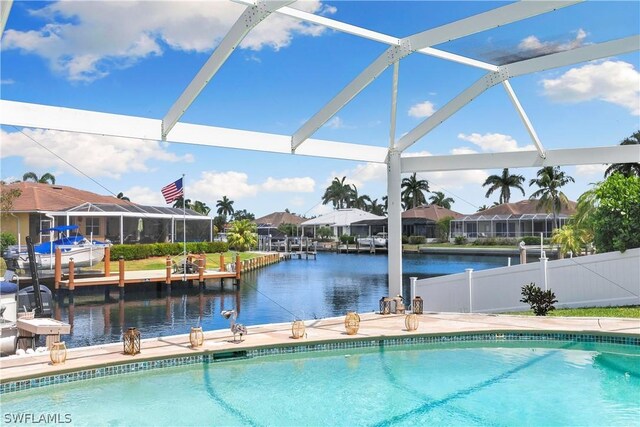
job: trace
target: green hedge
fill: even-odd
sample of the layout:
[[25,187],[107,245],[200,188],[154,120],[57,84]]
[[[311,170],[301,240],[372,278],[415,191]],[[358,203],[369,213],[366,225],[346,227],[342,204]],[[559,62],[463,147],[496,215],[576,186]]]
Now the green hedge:
[[[150,257],[165,256],[175,256],[183,253],[183,243],[154,243],[152,244],[135,244],[113,245],[111,248],[111,254],[110,259],[114,261],[119,259],[121,256],[126,260],[130,260],[145,259]],[[228,251],[228,244],[224,242],[215,241],[217,242],[191,242],[187,243],[187,251],[191,253],[219,253]]]
[[344,234],[340,236],[340,242],[343,244],[355,244],[356,242],[356,236],[353,236]]
[[[540,237],[538,236],[525,236],[518,240],[524,241],[526,245],[540,245]],[[550,243],[550,239],[548,238],[544,238],[543,240],[543,244],[545,244],[545,245]]]
[[509,238],[480,238],[475,240],[472,245],[478,246],[515,246],[519,243],[515,239]]
[[418,244],[425,244],[426,242],[426,237],[424,236],[410,236],[408,239],[409,244],[417,245]]

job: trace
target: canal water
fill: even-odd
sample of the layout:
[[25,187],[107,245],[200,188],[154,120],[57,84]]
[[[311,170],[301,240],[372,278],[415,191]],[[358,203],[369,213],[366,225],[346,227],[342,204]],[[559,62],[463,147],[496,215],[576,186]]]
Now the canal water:
[[[248,325],[285,322],[343,315],[348,311],[368,312],[377,311],[379,299],[387,294],[387,255],[318,253],[317,260],[289,260],[254,271],[243,274],[240,286],[221,286],[219,281],[208,281],[203,289],[197,285],[174,284],[169,295],[163,287],[160,293],[153,284],[127,285],[124,300],[118,300],[118,290],[114,287],[108,299],[101,289],[77,288],[74,303],[56,301],[54,307],[55,318],[72,324],[72,333],[63,337],[68,347],[77,347],[122,341],[122,331],[130,327],[138,327],[143,338],[158,337],[189,333],[191,327],[201,325],[204,330],[223,329],[229,327],[229,321],[220,316],[221,310],[235,309],[239,312],[238,322]],[[403,294],[409,296],[409,277],[423,278],[462,272],[467,268],[478,270],[506,266],[508,262],[507,256],[491,256],[403,254]],[[512,263],[518,263],[517,257],[512,257]]]

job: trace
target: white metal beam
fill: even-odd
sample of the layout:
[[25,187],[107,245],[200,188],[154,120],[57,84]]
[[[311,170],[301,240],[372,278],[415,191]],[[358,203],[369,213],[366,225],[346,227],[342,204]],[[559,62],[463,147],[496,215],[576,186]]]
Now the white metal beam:
[[523,75],[555,68],[608,57],[619,55],[640,50],[640,35],[634,35],[626,38],[585,46],[571,50],[559,52],[506,65],[500,68],[505,69],[511,78]]
[[[0,124],[22,127],[47,129],[148,140],[161,140],[160,120],[138,117],[26,103],[4,100],[0,100]],[[201,125],[177,123],[170,135],[169,142],[277,153],[290,154],[290,136]],[[388,148],[323,140],[310,139],[307,145],[298,150],[298,154],[308,156],[379,163],[385,163]]]
[[390,132],[389,144],[389,148],[391,149],[395,148],[396,122],[397,104],[398,79],[399,68],[399,61],[394,64],[392,84],[391,105]]
[[1,0],[0,3],[0,38],[3,34],[13,4],[13,0]]
[[278,8],[290,4],[294,0],[282,1],[271,0],[269,1],[261,1],[256,4],[247,7],[228,32],[207,61],[177,100],[171,107],[162,121],[162,138],[164,141],[171,130],[187,109],[225,62],[231,54],[248,33],[252,29]]
[[525,126],[540,156],[544,158],[545,154],[544,148],[541,143],[536,132],[525,111],[519,101],[508,80],[504,80],[502,84]]
[[541,158],[536,151],[526,151],[453,155],[423,156],[406,156],[401,158],[402,173],[437,171],[473,170],[535,167],[619,163],[640,162],[640,146],[627,145],[619,146],[547,150],[545,158]]
[[441,108],[437,110],[430,116],[406,134],[398,141],[397,146],[398,150],[403,151],[413,144],[419,139],[446,120],[485,91],[505,79],[507,78],[496,72],[486,74],[446,104]]
[[402,235],[401,214],[402,210],[401,199],[401,154],[398,150],[390,149],[387,169],[388,223],[388,287],[390,296],[402,295]]
[[569,1],[523,1],[505,6],[461,20],[419,33],[400,40],[398,45],[391,47],[381,55],[309,120],[293,134],[291,147],[294,152],[302,143],[314,133],[376,78],[389,66],[415,51],[482,31],[548,12],[580,2],[575,0]]

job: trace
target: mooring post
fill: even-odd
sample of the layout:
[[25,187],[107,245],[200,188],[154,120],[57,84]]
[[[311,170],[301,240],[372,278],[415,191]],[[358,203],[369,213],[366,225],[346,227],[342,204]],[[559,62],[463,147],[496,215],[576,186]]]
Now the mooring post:
[[198,262],[199,266],[198,265],[199,283],[200,285],[204,284],[204,271],[205,257],[203,253],[199,258]]
[[236,279],[240,279],[241,272],[242,268],[242,264],[240,259],[240,255],[238,253],[236,256]]
[[224,253],[222,253],[220,254],[219,271],[222,272],[226,272],[225,259]]
[[171,283],[172,262],[170,256],[167,256],[166,261],[166,270],[165,283],[168,285],[172,284]]
[[110,275],[110,246],[106,246],[105,248],[104,263],[104,277],[109,277]]
[[120,299],[124,298],[124,294],[125,274],[125,266],[124,257],[120,256],[119,259],[119,280],[118,284],[119,290],[119,297]]
[[54,283],[54,287],[56,291],[60,289],[60,283],[62,275],[61,256],[61,249],[58,247],[56,247],[55,254],[55,260]]
[[75,263],[73,259],[74,258],[70,258],[69,265],[68,264],[69,272],[69,280],[68,287],[69,291],[74,291],[75,287],[74,279],[75,271]]

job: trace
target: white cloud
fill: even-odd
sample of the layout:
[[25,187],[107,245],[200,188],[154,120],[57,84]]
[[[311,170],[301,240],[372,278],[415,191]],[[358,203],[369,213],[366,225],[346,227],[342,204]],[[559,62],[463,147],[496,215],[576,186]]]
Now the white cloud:
[[416,104],[410,107],[408,114],[410,117],[421,118],[425,118],[430,116],[436,111],[435,106],[432,102],[428,101],[424,101],[424,102]]
[[556,102],[565,103],[575,103],[596,100],[612,103],[628,109],[632,115],[640,115],[640,74],[632,64],[622,61],[613,61],[609,60],[598,63],[590,63],[583,66],[571,69],[558,78],[542,80],[545,95]]
[[[510,136],[497,133],[489,133],[482,135],[477,133],[473,133],[468,135],[461,133],[457,135],[459,139],[470,142],[481,148],[482,152],[498,152],[521,151],[530,151],[535,150],[535,145],[528,145],[523,147],[519,147],[517,141]],[[461,154],[461,152],[457,152],[456,154]]]
[[340,171],[332,171],[325,182],[324,188],[328,187],[336,176],[340,179],[346,176],[345,183],[347,184],[356,186],[359,192],[366,183],[372,181],[386,181],[387,168],[386,164],[372,163],[363,163],[357,165],[353,168]]
[[547,42],[543,42],[533,35],[527,37],[520,42],[518,46],[519,50],[524,51],[537,51],[540,55],[569,50],[574,49],[583,45],[588,34],[582,29],[576,31],[576,37],[568,42],[563,43]]
[[16,82],[12,79],[2,79],[1,81],[0,79],[0,84],[5,85],[10,85],[15,83]]
[[[185,51],[208,52],[214,49],[243,11],[244,6],[228,2],[215,1],[209,2],[132,1],[120,2],[57,2],[30,13],[48,22],[37,30],[22,31],[8,28],[3,35],[2,49],[16,49],[41,56],[49,63],[51,69],[74,81],[92,81],[108,74],[111,69],[129,67],[145,57],[162,54],[166,43],[172,49]],[[276,51],[289,45],[296,34],[312,36],[319,36],[325,31],[325,27],[313,25],[291,18],[274,14],[269,17],[250,32],[240,45],[241,48],[257,51],[269,47]],[[319,1],[305,1],[296,6],[309,12],[333,13],[336,9],[324,7]]]
[[[70,163],[89,176],[100,177],[120,178],[122,174],[133,172],[147,172],[154,169],[146,164],[152,162],[193,162],[192,155],[178,156],[169,152],[166,143],[154,141],[113,137],[37,129],[23,129],[24,135],[18,131],[10,133],[0,130],[2,145],[1,157],[22,156],[25,166],[39,170],[54,170],[58,173],[70,172],[76,175],[80,174]],[[57,155],[51,154],[39,145],[46,147]]]
[[457,155],[466,154],[475,154],[479,153],[477,151],[470,148],[464,147],[458,147],[460,148],[455,148],[451,150],[451,154]]
[[343,120],[338,116],[334,116],[332,119],[327,122],[325,126],[331,129],[341,129],[345,128],[345,125]]
[[133,202],[139,204],[151,206],[166,206],[165,200],[163,198],[159,188],[157,189],[153,189],[146,187],[138,186],[134,186],[130,188],[123,191],[124,195],[129,198]]
[[256,196],[260,192],[313,192],[315,187],[315,182],[311,177],[291,178],[285,178],[277,179],[269,176],[266,181],[262,183],[250,183],[248,175],[244,172],[230,171],[221,172],[215,171],[204,171],[196,181],[192,183],[187,182],[187,198],[198,200],[213,202],[226,196],[233,200],[245,199]]
[[297,178],[290,178],[276,179],[268,176],[266,183],[265,181],[261,186],[264,191],[275,192],[313,192],[315,188],[315,180],[309,177]]
[[578,176],[582,176],[586,177],[593,176],[598,176],[602,177],[605,171],[609,165],[599,164],[595,164],[591,165],[575,165],[575,174]]
[[[489,175],[486,171],[480,170],[464,170],[462,171],[447,171],[435,172],[417,173],[417,178],[429,180],[431,191],[439,190],[456,190],[461,189],[468,185],[482,185]],[[426,156],[432,156],[432,152],[424,151],[408,153],[402,155],[407,157]],[[460,151],[467,151],[464,149],[454,149],[451,154],[464,154]],[[468,152],[463,153],[468,155]]]

